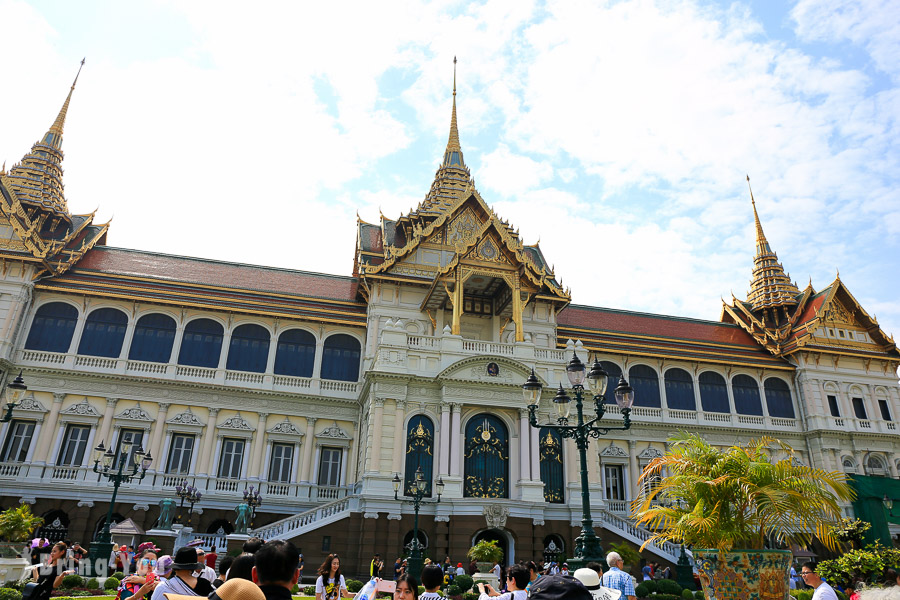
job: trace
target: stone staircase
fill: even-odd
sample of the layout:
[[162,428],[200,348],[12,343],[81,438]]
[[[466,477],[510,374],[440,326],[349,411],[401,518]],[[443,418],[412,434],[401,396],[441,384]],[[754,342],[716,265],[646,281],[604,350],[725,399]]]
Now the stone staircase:
[[347,497],[332,501],[309,510],[249,531],[248,535],[257,536],[265,540],[274,539],[288,540],[304,534],[347,517],[356,504],[356,496],[347,496]]
[[[654,534],[648,530],[638,526],[628,519],[603,509],[592,508],[595,526],[602,527],[635,544],[639,547]],[[645,549],[676,565],[680,554],[680,546],[674,543],[666,542],[659,544],[651,542],[646,545]]]

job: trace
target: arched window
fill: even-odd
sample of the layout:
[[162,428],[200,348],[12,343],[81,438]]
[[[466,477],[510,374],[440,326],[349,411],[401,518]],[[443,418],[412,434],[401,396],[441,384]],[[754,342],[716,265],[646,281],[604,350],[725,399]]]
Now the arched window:
[[710,371],[706,371],[699,375],[699,383],[702,409],[707,412],[713,412],[726,413],[730,412],[726,382],[724,378],[717,373]]
[[779,378],[773,377],[765,380],[764,389],[769,416],[774,417],[794,419],[795,415],[790,392],[788,384]]
[[884,476],[887,475],[887,467],[885,462],[882,457],[876,454],[872,454],[870,453],[866,460],[866,468],[867,474],[872,475]]
[[37,310],[25,345],[26,349],[63,353],[68,352],[74,332],[78,315],[77,309],[69,304],[61,302],[52,302],[41,306]]
[[176,329],[176,323],[174,319],[166,315],[158,313],[143,315],[136,323],[134,334],[129,352],[129,359],[151,362],[168,363],[171,357]]
[[659,408],[661,406],[658,377],[656,371],[650,367],[645,365],[635,365],[629,369],[629,383],[634,391],[634,406]]
[[469,497],[496,498],[508,498],[509,463],[509,448],[507,428],[500,418],[487,414],[473,416],[468,422],[465,429],[464,496]]
[[281,333],[278,339],[274,369],[275,374],[299,377],[312,377],[316,350],[316,341],[313,335],[305,330],[297,329],[291,329]]
[[336,334],[327,338],[324,343],[321,371],[321,378],[325,379],[345,381],[357,381],[359,377],[360,343],[356,338],[345,334]]
[[44,520],[43,525],[34,532],[34,536],[47,539],[52,543],[59,542],[68,539],[68,531],[70,523],[69,515],[65,511],[59,510],[52,510],[42,516]]
[[226,367],[229,370],[261,373],[266,371],[270,339],[269,333],[264,327],[255,324],[244,324],[235,328],[232,333]]
[[562,439],[557,431],[547,428],[541,428],[539,434],[539,444],[540,472],[541,480],[544,484],[544,501],[551,503],[565,503]]
[[101,308],[90,313],[87,317],[78,349],[78,354],[114,358],[120,355],[127,327],[128,317],[124,312],[113,308]]
[[674,368],[665,372],[665,385],[668,408],[678,410],[696,410],[696,408],[693,385],[693,380],[690,374],[682,369]]
[[200,318],[188,323],[185,327],[177,364],[213,368],[217,368],[219,361],[223,338],[223,326],[212,319]]
[[759,416],[763,416],[762,405],[759,390],[759,386],[753,378],[747,375],[739,374],[732,379],[732,390],[734,398],[735,410],[737,414]]
[[406,451],[404,493],[409,496],[415,495],[415,473],[420,467],[427,484],[425,496],[432,497],[432,485],[434,438],[434,423],[427,417],[420,414],[411,418],[408,423],[406,441]]
[[606,391],[604,395],[605,400],[604,403],[609,404],[615,404],[615,389],[619,382],[622,372],[619,366],[614,363],[607,361],[601,361],[601,365],[608,375],[608,383]]
[[844,456],[842,459],[842,467],[845,473],[856,473],[856,466],[855,462],[852,458],[848,456]]

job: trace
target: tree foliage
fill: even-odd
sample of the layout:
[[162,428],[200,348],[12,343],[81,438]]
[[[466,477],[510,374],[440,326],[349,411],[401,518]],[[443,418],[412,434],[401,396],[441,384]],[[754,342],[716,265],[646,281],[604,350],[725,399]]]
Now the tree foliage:
[[869,584],[879,582],[883,574],[884,569],[889,568],[900,571],[900,550],[892,548],[887,548],[878,543],[867,545],[864,549],[854,549],[833,560],[825,560],[820,562],[817,567],[817,573],[831,582],[836,582],[847,585],[856,580],[860,580]]
[[29,504],[21,504],[17,507],[12,507],[0,513],[0,540],[11,542],[21,542],[26,541],[34,530],[44,522],[43,518],[34,515],[31,511]]
[[[635,499],[632,506],[639,523],[656,532],[646,543],[669,541],[691,545],[697,548],[715,548],[725,552],[733,548],[763,549],[767,539],[808,544],[814,535],[831,549],[837,549],[837,539],[830,528],[841,519],[839,502],[851,500],[854,495],[843,472],[830,472],[796,463],[790,446],[776,439],[765,437],[722,450],[715,448],[697,434],[682,432],[670,438],[671,446],[666,455],[654,459],[643,471],[639,481],[648,483],[658,479],[658,484],[644,486],[650,491]],[[776,452],[786,453],[786,458],[775,461],[771,456]]]
[[863,544],[865,532],[869,530],[873,526],[869,522],[858,519],[853,520],[848,518],[844,518],[837,524],[832,527],[832,532],[839,541],[846,543],[850,543],[852,548],[861,548]]

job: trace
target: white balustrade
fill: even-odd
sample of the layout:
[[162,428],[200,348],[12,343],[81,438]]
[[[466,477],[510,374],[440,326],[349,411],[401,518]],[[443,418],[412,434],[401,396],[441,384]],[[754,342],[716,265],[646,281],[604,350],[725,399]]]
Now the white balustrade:
[[215,484],[215,490],[218,491],[237,492],[240,487],[240,480],[224,479],[216,479]]
[[606,500],[607,510],[615,514],[621,515],[625,515],[629,514],[628,505],[628,501],[624,500]]
[[226,371],[225,376],[225,381],[228,382],[259,384],[263,383],[263,379],[264,375],[261,373],[255,373],[239,371]]
[[44,352],[31,350],[22,350],[21,360],[24,362],[29,362],[49,364],[64,364],[67,355],[63,353]]
[[309,389],[312,385],[313,379],[309,378],[279,375],[274,375],[274,386],[280,386],[292,389]]
[[296,536],[301,528],[311,525],[323,519],[335,516],[350,509],[350,499],[345,497],[301,513],[286,518],[256,529],[252,530],[252,534],[263,539],[288,539]]
[[321,389],[325,391],[352,392],[354,393],[358,391],[358,383],[356,382],[337,381],[329,380],[321,380]]
[[765,423],[764,418],[761,416],[737,415],[738,424],[747,425],[764,425]]
[[472,340],[463,340],[463,350],[466,352],[472,352],[482,354],[488,354],[513,356],[515,352],[515,344],[504,344]]
[[424,336],[408,336],[408,347],[414,349],[418,348],[425,349],[440,349],[440,340],[439,338]]
[[84,367],[94,369],[116,369],[117,359],[93,356],[79,356],[81,355],[75,357],[74,367]]
[[[631,410],[631,416],[646,417],[654,418],[656,419],[661,418],[661,409],[657,408],[647,407],[633,407]],[[608,407],[606,412],[612,412]],[[617,404],[615,408],[618,408]]]
[[216,369],[178,365],[176,371],[177,377],[182,378],[205,379],[207,380],[214,379],[216,375]]
[[731,423],[731,415],[726,413],[713,413],[706,412],[702,413],[703,421],[708,422]]
[[669,414],[670,418],[684,420],[696,421],[697,417],[696,411],[686,410],[682,410],[670,409]]
[[130,372],[140,373],[161,374],[166,374],[167,363],[161,363],[141,361],[135,361],[129,360],[126,366],[126,370]]
[[535,348],[535,357],[539,360],[543,360],[553,362],[565,362],[565,350]]
[[21,463],[0,463],[0,477],[9,478],[14,478],[18,476],[21,469],[22,465]]
[[859,419],[858,423],[861,429],[872,429],[872,425],[871,421]]
[[770,421],[772,426],[785,428],[793,428],[797,426],[797,422],[795,419],[772,417],[770,417]]

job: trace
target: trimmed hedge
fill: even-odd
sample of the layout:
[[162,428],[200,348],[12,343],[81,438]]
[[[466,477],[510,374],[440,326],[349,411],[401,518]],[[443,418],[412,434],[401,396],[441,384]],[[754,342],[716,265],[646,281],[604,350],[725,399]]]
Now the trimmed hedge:
[[86,581],[85,587],[90,590],[96,590],[100,588],[99,581],[95,578],[91,578]]
[[0,600],[21,600],[22,596],[21,592],[11,588],[3,587],[5,588],[0,588]]
[[305,586],[302,590],[304,595],[308,596],[312,596],[314,597],[316,593],[316,587],[313,585],[308,585],[310,586]]
[[112,574],[112,576],[120,581],[125,577],[124,573],[119,571],[117,571]]
[[85,582],[84,578],[79,575],[75,574],[71,574],[63,577],[60,587],[64,589],[80,588],[85,587]]
[[349,579],[345,581],[348,592],[355,594],[360,591],[363,586],[363,582],[353,579]]
[[470,575],[466,574],[458,575],[453,579],[453,585],[457,586],[460,590],[460,595],[472,589],[474,583],[474,579]]
[[120,584],[120,580],[114,577],[110,577],[105,580],[103,588],[106,590],[117,590]]
[[683,589],[681,594],[683,600],[694,600],[694,592],[688,589]]

